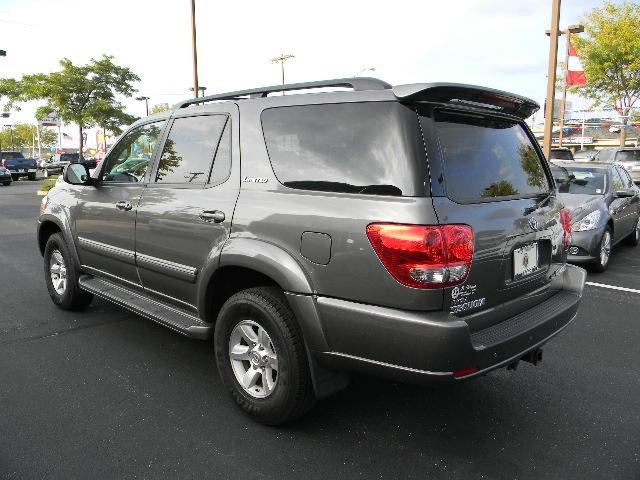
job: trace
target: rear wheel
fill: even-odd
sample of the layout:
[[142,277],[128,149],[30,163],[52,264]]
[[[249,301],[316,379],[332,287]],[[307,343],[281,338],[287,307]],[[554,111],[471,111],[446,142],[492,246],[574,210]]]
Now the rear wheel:
[[36,179],[36,173],[31,173],[28,175],[28,179],[31,181],[35,181]]
[[12,175],[12,179],[13,181],[17,181],[19,178],[19,176],[17,175]]
[[636,222],[634,231],[628,236],[626,240],[628,244],[635,246],[639,244],[640,242],[640,217],[639,217]]
[[598,252],[598,258],[592,266],[592,270],[596,272],[603,272],[607,269],[609,262],[611,254],[612,246],[612,238],[611,231],[610,227],[607,227],[604,232],[601,240],[600,245]]
[[311,382],[307,358],[301,331],[289,306],[281,291],[272,287],[258,287],[242,291],[229,298],[220,311],[215,327],[214,346],[218,369],[224,384],[240,408],[258,422],[270,425],[277,425],[290,421],[303,414],[312,406],[315,399]]
[[71,255],[62,234],[57,233],[50,236],[45,247],[44,258],[44,268],[47,287],[50,296],[53,302],[61,308],[65,310],[79,310],[88,306],[93,299],[93,295],[83,291],[79,288],[78,281],[78,273],[74,267]]
[[8,186],[13,182],[9,181],[4,181],[3,184],[4,186]]

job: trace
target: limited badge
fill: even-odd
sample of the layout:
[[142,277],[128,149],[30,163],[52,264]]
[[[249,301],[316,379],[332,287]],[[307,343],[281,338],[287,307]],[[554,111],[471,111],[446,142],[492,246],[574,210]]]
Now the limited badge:
[[471,297],[476,293],[477,287],[476,285],[460,285],[462,286],[457,286],[452,289],[451,294],[452,303],[450,311],[454,314],[477,308],[481,307],[487,302],[485,297],[474,299]]

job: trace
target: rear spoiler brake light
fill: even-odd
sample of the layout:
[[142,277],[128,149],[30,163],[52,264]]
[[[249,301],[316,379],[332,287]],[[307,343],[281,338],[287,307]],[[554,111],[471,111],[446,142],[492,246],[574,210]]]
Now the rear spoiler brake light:
[[409,102],[422,101],[470,106],[476,108],[513,115],[524,119],[529,117],[541,107],[536,102],[528,98],[507,92],[472,85],[445,83],[423,83],[419,84],[402,85],[393,87],[393,91],[398,100]]

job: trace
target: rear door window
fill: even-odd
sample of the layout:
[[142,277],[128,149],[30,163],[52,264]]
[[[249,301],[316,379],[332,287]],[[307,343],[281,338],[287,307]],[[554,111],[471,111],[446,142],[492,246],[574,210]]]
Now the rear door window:
[[441,153],[445,178],[446,193],[449,198],[460,203],[470,203],[512,198],[522,198],[536,196],[550,191],[550,183],[540,157],[531,140],[522,126],[516,122],[506,119],[481,115],[442,111],[438,111],[434,117],[435,130]]
[[156,183],[187,184],[203,184],[207,182],[215,153],[228,117],[227,115],[218,114],[175,118],[168,136],[164,144],[156,175]]
[[415,111],[396,102],[372,102],[279,107],[265,110],[262,114],[262,124],[267,148],[275,175],[282,184],[290,188],[343,193],[402,196],[421,196],[425,193],[426,163],[425,152]]
[[640,162],[640,149],[636,150],[626,150],[618,151],[615,157],[615,161],[623,163],[624,162]]

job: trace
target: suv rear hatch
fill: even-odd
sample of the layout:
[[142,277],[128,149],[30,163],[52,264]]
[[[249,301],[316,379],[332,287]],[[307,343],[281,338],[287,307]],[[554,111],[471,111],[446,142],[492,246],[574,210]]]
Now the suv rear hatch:
[[554,292],[549,291],[552,263],[564,263],[563,238],[564,232],[561,220],[562,204],[557,200],[550,171],[537,144],[521,119],[534,111],[535,103],[519,97],[510,97],[506,93],[472,87],[435,85],[411,96],[419,113],[427,147],[434,209],[441,224],[466,224],[473,228],[475,236],[475,251],[469,276],[463,284],[444,289],[444,309],[465,318],[472,331],[479,330],[519,313],[550,297]]

